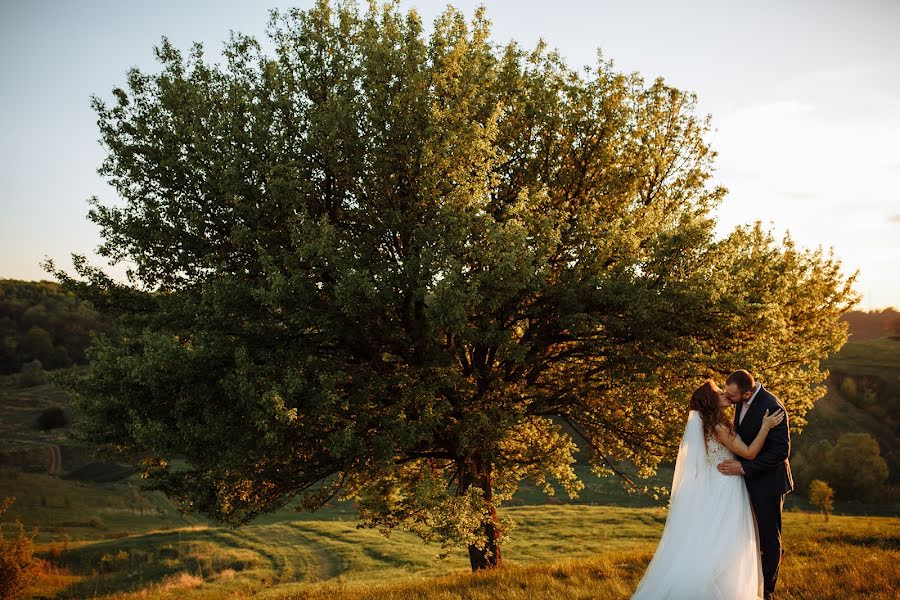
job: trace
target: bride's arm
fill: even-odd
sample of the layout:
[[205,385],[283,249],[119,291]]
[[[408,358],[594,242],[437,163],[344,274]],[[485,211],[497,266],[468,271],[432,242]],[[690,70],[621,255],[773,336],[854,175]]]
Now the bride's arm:
[[725,425],[721,424],[716,426],[716,436],[720,443],[721,443],[734,453],[739,456],[749,460],[754,459],[761,450],[766,437],[769,431],[783,420],[784,416],[784,412],[780,410],[770,416],[767,409],[762,421],[762,425],[758,434],[748,447],[738,435],[730,431]]

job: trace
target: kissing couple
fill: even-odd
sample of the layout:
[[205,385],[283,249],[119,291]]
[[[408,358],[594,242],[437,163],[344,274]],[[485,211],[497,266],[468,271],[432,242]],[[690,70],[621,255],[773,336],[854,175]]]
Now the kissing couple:
[[[658,547],[631,600],[773,600],[783,551],[781,541],[784,496],[794,489],[789,462],[790,442],[787,414],[783,403],[765,388],[746,370],[737,370],[728,375],[723,391],[710,379],[694,391],[690,400],[688,418],[677,456],[666,523]],[[734,419],[727,418],[725,410],[735,405]]]

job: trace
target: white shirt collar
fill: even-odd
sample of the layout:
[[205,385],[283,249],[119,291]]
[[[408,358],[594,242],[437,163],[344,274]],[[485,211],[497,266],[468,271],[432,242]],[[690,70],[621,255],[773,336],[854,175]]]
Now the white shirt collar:
[[754,392],[750,398],[751,399],[747,400],[745,404],[749,407],[749,406],[755,398],[761,388],[761,383],[757,382],[755,386],[755,388]]

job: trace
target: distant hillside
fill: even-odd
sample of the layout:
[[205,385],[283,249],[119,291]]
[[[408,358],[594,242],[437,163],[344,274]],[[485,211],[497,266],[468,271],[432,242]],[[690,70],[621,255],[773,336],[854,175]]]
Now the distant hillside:
[[849,324],[850,341],[858,341],[870,339],[875,339],[891,335],[900,335],[900,313],[891,307],[880,311],[850,311],[841,318]]
[[876,440],[890,471],[887,483],[900,484],[900,340],[883,337],[849,342],[825,363],[830,372],[828,395],[818,402],[807,416],[809,423],[802,433],[792,438],[792,454],[806,454],[820,439],[834,443],[843,433],[867,433]]
[[58,284],[46,281],[36,282],[9,280],[0,280],[0,374],[18,373],[24,363],[38,359],[45,369],[55,369],[85,363],[85,350],[89,344],[91,333],[109,331],[110,321],[87,304],[68,293],[63,292]]
[[792,455],[805,454],[817,441],[826,440],[833,443],[844,433],[867,433],[878,441],[882,456],[887,463],[890,471],[889,483],[900,483],[900,437],[893,428],[842,397],[839,391],[831,386],[827,395],[817,403],[812,411],[807,416],[808,424],[801,434],[792,436]]
[[878,426],[887,428],[900,437],[900,339],[890,338],[881,338],[861,341],[850,341],[835,355],[825,362],[830,372],[830,382],[835,388],[839,396],[867,415],[871,416]]

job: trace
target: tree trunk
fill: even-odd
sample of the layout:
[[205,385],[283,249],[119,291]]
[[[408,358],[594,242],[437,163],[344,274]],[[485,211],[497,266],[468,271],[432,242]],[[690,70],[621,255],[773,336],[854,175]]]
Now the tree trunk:
[[497,512],[493,504],[492,482],[491,478],[492,472],[491,461],[478,454],[471,462],[464,463],[461,467],[462,471],[460,479],[461,483],[461,492],[465,492],[472,485],[478,486],[483,492],[483,497],[487,503],[491,520],[482,527],[481,534],[486,541],[484,549],[480,549],[474,545],[469,545],[468,550],[472,570],[490,569],[502,566],[502,558],[501,549],[498,542],[499,536],[499,522]]

